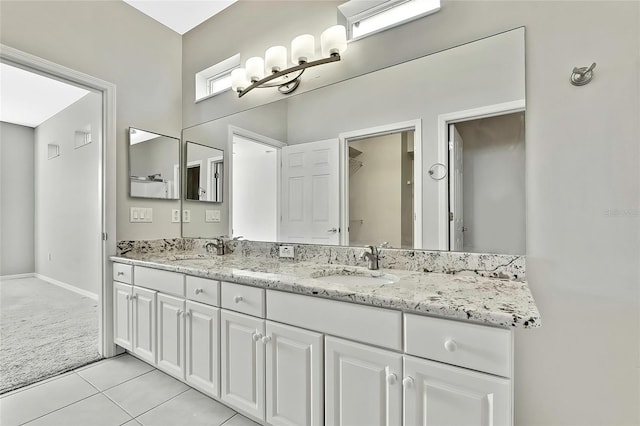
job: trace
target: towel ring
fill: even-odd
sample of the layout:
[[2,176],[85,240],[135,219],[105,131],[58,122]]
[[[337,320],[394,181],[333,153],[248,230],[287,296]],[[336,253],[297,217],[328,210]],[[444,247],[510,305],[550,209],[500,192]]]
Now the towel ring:
[[[444,179],[447,175],[447,167],[445,164],[441,163],[434,163],[430,168],[428,171],[429,176],[433,179],[437,181]],[[438,165],[444,168],[444,174],[440,177],[435,177],[435,169]]]

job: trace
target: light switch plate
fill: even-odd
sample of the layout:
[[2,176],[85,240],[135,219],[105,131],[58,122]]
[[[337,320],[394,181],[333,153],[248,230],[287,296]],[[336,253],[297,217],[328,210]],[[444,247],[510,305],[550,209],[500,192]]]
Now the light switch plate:
[[282,245],[280,246],[279,247],[279,257],[282,258],[294,258],[294,246],[290,245]]
[[190,222],[190,210],[184,208],[182,216],[182,220],[185,224],[186,223]]
[[206,210],[205,213],[205,222],[209,222],[220,223],[221,221],[221,214],[220,210]]
[[130,223],[151,223],[153,218],[153,212],[152,208],[130,207]]
[[171,220],[172,223],[180,223],[180,210],[178,209],[172,209],[172,213]]

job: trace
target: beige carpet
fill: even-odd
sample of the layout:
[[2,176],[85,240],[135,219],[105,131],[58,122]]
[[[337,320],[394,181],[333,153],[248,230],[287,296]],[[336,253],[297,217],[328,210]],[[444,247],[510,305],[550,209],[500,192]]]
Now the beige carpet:
[[0,280],[0,394],[84,365],[100,359],[97,349],[98,341],[98,310],[96,301],[35,278],[21,278],[23,279]]

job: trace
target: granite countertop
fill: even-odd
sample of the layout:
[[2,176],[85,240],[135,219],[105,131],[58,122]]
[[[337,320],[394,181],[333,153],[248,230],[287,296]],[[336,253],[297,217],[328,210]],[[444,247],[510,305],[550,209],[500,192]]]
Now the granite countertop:
[[[115,262],[139,266],[144,266],[213,279],[325,298],[399,310],[409,313],[424,314],[504,327],[536,328],[541,325],[540,315],[530,290],[526,282],[484,277],[472,274],[459,273],[453,274],[386,269],[371,271],[361,267],[299,261],[295,262],[262,257],[249,257],[233,255],[217,256],[197,254],[155,253],[135,253],[110,257]],[[351,275],[374,276],[383,274],[394,275],[399,280],[392,284],[376,285],[348,284],[324,281],[318,278],[334,275]]]

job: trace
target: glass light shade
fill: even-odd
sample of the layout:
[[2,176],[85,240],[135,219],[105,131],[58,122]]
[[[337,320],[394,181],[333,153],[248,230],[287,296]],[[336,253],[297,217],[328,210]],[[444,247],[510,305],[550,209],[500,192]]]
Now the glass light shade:
[[341,54],[347,49],[346,28],[341,25],[338,25],[327,28],[321,35],[321,48],[323,57],[328,57],[335,53]]
[[292,40],[291,45],[291,60],[295,65],[299,64],[303,62],[308,62],[314,58],[315,52],[315,39],[313,35],[308,34],[304,34],[296,37]]
[[259,57],[251,57],[245,62],[246,74],[247,78],[252,82],[260,80],[264,77],[264,62],[263,58]]
[[265,59],[266,69],[269,74],[269,72],[273,73],[283,70],[287,68],[287,51],[286,47],[282,46],[273,46],[266,50],[265,55]]
[[250,85],[250,83],[247,78],[246,74],[246,70],[243,68],[236,68],[231,73],[231,85],[233,90],[237,92],[243,90]]

